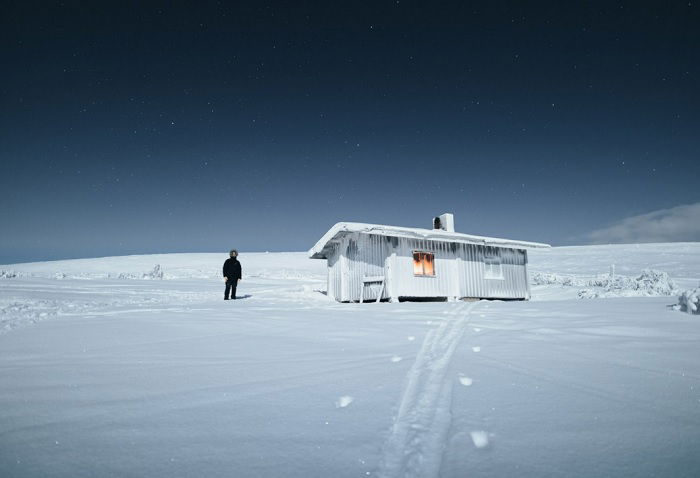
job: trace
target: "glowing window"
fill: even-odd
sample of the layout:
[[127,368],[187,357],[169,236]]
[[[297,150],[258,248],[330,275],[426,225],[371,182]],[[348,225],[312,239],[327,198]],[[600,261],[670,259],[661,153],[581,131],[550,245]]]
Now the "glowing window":
[[434,261],[434,254],[429,252],[413,251],[413,257],[414,275],[419,276],[435,276]]

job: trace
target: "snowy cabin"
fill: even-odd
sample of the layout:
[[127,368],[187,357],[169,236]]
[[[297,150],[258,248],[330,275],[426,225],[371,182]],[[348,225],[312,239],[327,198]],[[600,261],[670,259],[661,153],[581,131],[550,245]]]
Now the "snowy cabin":
[[452,300],[470,298],[529,300],[530,294],[527,267],[527,249],[551,247],[546,244],[477,236],[454,232],[453,214],[444,214],[433,219],[433,229],[410,228],[358,223],[341,222],[334,225],[309,252],[309,258],[328,260],[328,295],[340,302],[348,302],[387,299],[393,301],[416,299]]

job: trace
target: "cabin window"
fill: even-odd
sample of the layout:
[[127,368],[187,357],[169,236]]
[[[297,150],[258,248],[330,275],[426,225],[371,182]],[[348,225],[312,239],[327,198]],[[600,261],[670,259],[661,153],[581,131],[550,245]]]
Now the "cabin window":
[[434,261],[434,254],[429,252],[415,251],[413,252],[413,256],[414,276],[435,276]]
[[501,261],[499,257],[495,256],[487,256],[484,260],[484,279],[491,279],[502,280],[504,279]]

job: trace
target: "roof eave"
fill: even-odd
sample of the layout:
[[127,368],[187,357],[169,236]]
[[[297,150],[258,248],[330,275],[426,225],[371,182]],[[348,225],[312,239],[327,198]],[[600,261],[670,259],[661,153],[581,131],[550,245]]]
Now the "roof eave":
[[[415,229],[367,224],[358,224],[341,222],[334,225],[308,252],[309,258],[316,259],[322,259],[327,258],[326,246],[331,242],[337,239],[341,234],[350,233],[371,233],[388,236],[409,237],[421,239],[444,241],[516,249],[537,249],[550,248],[550,244],[477,236],[458,233],[444,233],[433,231],[419,232]],[[352,226],[356,226],[353,230]]]

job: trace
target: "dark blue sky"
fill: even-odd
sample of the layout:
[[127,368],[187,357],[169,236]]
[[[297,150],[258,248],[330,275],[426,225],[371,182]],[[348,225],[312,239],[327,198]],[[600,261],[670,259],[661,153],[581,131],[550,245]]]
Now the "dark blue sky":
[[694,2],[360,2],[286,3],[242,2],[92,2],[5,2],[0,21],[0,188],[0,263],[152,252],[306,250],[336,221],[353,221],[429,227],[432,215],[454,211],[457,231],[547,242],[557,245],[589,243],[593,233],[631,217],[699,202],[700,150],[700,14]]

